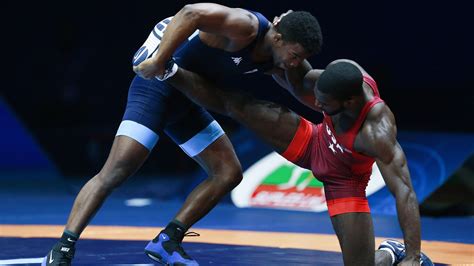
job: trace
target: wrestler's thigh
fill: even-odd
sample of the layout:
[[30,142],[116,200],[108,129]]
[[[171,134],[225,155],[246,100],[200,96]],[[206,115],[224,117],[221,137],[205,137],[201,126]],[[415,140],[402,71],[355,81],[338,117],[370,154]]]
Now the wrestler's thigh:
[[372,220],[370,213],[360,213],[347,213],[341,214],[331,217],[332,224],[340,243],[341,249],[343,253],[344,263],[346,265],[374,265],[374,254],[375,246]]

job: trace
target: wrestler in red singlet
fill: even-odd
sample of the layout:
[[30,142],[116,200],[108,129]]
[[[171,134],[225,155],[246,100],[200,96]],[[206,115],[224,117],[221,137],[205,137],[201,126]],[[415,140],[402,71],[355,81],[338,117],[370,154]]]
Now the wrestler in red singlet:
[[372,172],[373,158],[364,155],[356,152],[353,148],[354,141],[368,113],[373,106],[384,101],[380,97],[375,81],[370,76],[364,76],[364,82],[370,85],[374,93],[374,98],[370,101],[366,103],[353,126],[347,131],[341,134],[336,134],[332,122],[331,117],[325,114],[322,123],[316,125],[302,118],[297,133],[285,152],[282,155],[289,160],[304,168],[311,169],[314,176],[324,184],[325,194],[330,216],[344,213],[355,212],[370,212],[366,196],[365,190]]

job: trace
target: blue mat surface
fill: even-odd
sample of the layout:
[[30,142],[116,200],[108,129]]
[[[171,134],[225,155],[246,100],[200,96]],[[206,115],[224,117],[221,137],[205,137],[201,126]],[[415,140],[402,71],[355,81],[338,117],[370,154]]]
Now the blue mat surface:
[[[256,265],[342,265],[342,258],[341,253],[298,249],[257,247],[250,246],[222,245],[196,243],[185,243],[184,248],[193,252],[189,253],[202,265],[237,265],[241,266]],[[78,241],[77,248],[76,258],[73,265],[103,265],[136,264],[154,264],[143,252],[146,242],[142,241],[85,240]],[[0,255],[0,260],[5,259],[32,257],[41,257],[45,255],[40,251],[43,251],[45,246],[50,246],[55,243],[56,239],[40,238],[31,239],[11,238],[0,238],[0,245],[3,249]]]
[[[221,203],[202,220],[195,224],[195,228],[289,232],[311,233],[334,234],[330,220],[327,213],[319,213],[270,209],[238,208],[228,203]],[[25,189],[21,191],[7,186],[0,187],[0,214],[0,224],[65,224],[75,196],[67,189],[52,186],[42,181],[35,189]],[[94,218],[91,223],[97,225],[150,226],[162,227],[166,225],[173,217],[182,204],[182,200],[163,201],[151,199],[151,204],[143,207],[134,207],[126,206],[125,202],[128,198],[119,193],[109,198]],[[431,240],[457,242],[474,244],[474,217],[447,217],[439,218],[422,217],[422,235],[424,240]],[[392,215],[373,214],[375,235],[379,237],[390,237],[401,238],[402,236],[397,217]]]

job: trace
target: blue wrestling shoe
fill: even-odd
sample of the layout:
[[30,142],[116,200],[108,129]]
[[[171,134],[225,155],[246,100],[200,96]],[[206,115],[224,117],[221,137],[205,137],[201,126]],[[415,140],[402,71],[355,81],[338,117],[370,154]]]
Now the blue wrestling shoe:
[[380,245],[378,249],[379,250],[384,250],[390,253],[392,257],[393,263],[395,265],[402,261],[405,256],[406,256],[404,244],[398,241],[394,240],[384,240]]
[[152,259],[161,263],[165,265],[178,266],[195,266],[199,265],[196,261],[189,256],[184,250],[181,245],[182,239],[186,236],[200,236],[197,233],[191,232],[185,234],[180,232],[176,232],[174,236],[173,235],[169,235],[162,230],[159,235],[154,239],[148,243],[148,244],[145,248],[145,253]]
[[[397,265],[399,263],[404,259],[406,255],[405,246],[404,244],[398,241],[394,240],[384,240],[380,245],[378,249],[379,250],[384,250],[389,252],[394,260],[394,261],[393,265]],[[420,252],[420,264],[423,266],[432,266],[434,265],[427,255],[422,252]]]
[[58,242],[53,248],[44,258],[41,265],[43,266],[50,265],[67,266],[71,265],[71,261],[74,257],[75,249],[73,246],[71,247],[65,245],[60,242]]

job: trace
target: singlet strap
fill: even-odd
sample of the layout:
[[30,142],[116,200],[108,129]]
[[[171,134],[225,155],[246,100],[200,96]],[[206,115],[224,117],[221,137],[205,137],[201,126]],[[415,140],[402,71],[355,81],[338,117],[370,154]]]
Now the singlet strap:
[[267,32],[270,27],[270,23],[267,18],[266,18],[260,13],[255,11],[247,10],[256,16],[258,20],[259,24],[257,36],[254,41],[255,43],[257,42],[264,37],[266,32]]
[[379,97],[380,97],[380,93],[379,92],[378,87],[374,79],[371,77],[367,75],[364,75],[363,77],[363,81],[369,85],[372,89],[374,93],[374,96]]
[[353,144],[358,131],[364,122],[368,114],[372,107],[379,103],[384,102],[380,97],[380,96],[377,85],[374,79],[368,75],[364,75],[363,78],[364,82],[368,84],[371,88],[372,89],[374,94],[374,98],[370,101],[365,104],[360,113],[356,121],[350,130],[348,135],[350,139],[348,141],[349,145],[348,149],[353,149]]
[[358,132],[360,128],[365,120],[368,114],[372,107],[379,103],[384,102],[381,98],[377,97],[375,97],[375,98],[365,104],[360,114],[350,131],[353,132]]
[[380,97],[380,96],[377,85],[374,79],[368,75],[364,75],[363,77],[363,81],[369,85],[373,91],[374,95],[374,99],[373,99],[365,104],[359,115],[359,116],[350,131],[353,132],[358,132],[361,126],[365,120],[369,111],[370,111],[373,106],[383,101]]

